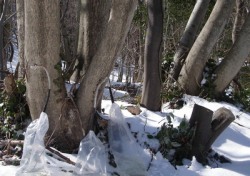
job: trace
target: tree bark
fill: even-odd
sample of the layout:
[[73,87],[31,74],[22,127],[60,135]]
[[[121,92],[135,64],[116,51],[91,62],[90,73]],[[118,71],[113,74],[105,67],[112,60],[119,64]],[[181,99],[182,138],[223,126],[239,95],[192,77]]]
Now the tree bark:
[[117,82],[122,82],[123,80],[124,68],[125,56],[123,55],[125,55],[122,51],[120,62],[118,66],[119,71],[118,76]]
[[18,39],[18,60],[19,64],[18,73],[18,78],[24,78],[25,61],[24,56],[24,40],[25,42],[24,36],[25,32],[24,31],[24,23],[25,25],[24,18],[25,20],[24,13],[24,0],[17,0],[16,2],[17,20]]
[[234,23],[232,33],[232,39],[233,43],[234,43],[237,37],[238,36],[242,26],[244,22],[244,11],[245,13],[244,6],[244,0],[236,0],[236,14]]
[[78,47],[77,51],[78,57],[75,66],[75,71],[71,78],[74,81],[79,81],[80,77],[84,75],[90,64],[97,50],[98,49],[103,36],[103,30],[104,32],[109,19],[109,15],[111,6],[111,1],[107,0],[81,0],[80,19],[79,38],[78,43]]
[[147,0],[148,12],[148,26],[146,35],[145,48],[144,74],[143,89],[141,104],[150,110],[155,111],[159,111],[161,107],[161,99],[160,95],[161,89],[161,71],[160,62],[162,55],[162,51],[161,47],[163,34],[163,15],[162,0]]
[[79,88],[77,95],[77,102],[83,123],[83,128],[85,131],[85,136],[89,130],[93,128],[93,117],[95,109],[95,103],[96,93],[98,88],[105,80],[109,75],[113,67],[113,65],[118,53],[119,53],[129,29],[137,3],[137,0],[126,0],[122,1],[113,1],[108,23],[103,33],[101,42],[99,44],[95,54],[92,59],[90,63],[83,79]]
[[2,5],[2,11],[0,15],[0,80],[3,80],[5,76],[4,72],[3,71],[5,70],[6,64],[5,62],[3,52],[4,54],[4,25],[5,17],[7,10],[8,0],[4,0],[4,3],[2,0],[1,4],[2,2],[1,7]]
[[66,150],[76,148],[83,136],[83,132],[79,115],[76,111],[70,100],[65,100],[66,96],[64,81],[61,74],[61,65],[59,53],[60,53],[60,13],[59,0],[30,0],[25,2],[25,41],[24,45],[26,62],[26,83],[27,91],[26,95],[31,115],[33,120],[38,118],[40,114],[43,110],[49,87],[48,86],[48,80],[44,68],[47,70],[50,77],[51,83],[50,99],[49,99],[46,111],[49,118],[49,129],[47,133],[49,137],[49,142],[56,145],[58,149]]
[[211,52],[226,24],[229,18],[234,5],[234,0],[220,0],[216,2],[216,3],[211,13],[209,18],[196,40],[188,55],[186,60],[181,71],[178,81],[187,94],[196,95],[200,94],[200,85],[202,78],[202,74],[207,60]]
[[[106,27],[109,19],[110,10],[111,6],[111,1],[107,0],[81,0],[80,12],[79,17],[80,15],[80,23],[78,40],[77,55],[78,56],[75,65],[75,70],[72,76],[71,75],[71,80],[75,82],[79,82],[80,80],[85,74],[98,48],[103,36]],[[97,100],[97,109],[101,109],[101,104],[103,89],[106,83],[104,82],[99,91]]]
[[77,48],[79,32],[79,23],[80,1],[78,0],[60,0],[60,5],[61,13],[60,20],[61,28],[60,26],[61,36],[61,46],[60,55],[63,61],[65,61],[65,69],[67,78],[70,77],[73,72],[73,68],[75,60],[77,56]]
[[[44,66],[48,71],[51,78],[52,83],[50,100],[47,113],[59,118],[60,113],[60,109],[62,105],[62,100],[65,94],[65,90],[60,87],[64,87],[62,79],[57,86],[56,82],[61,75],[59,73],[54,67],[60,63],[59,54],[60,38],[59,11],[59,0],[50,1],[48,0],[34,1],[36,0],[31,0],[29,1],[25,1],[25,53],[26,59],[28,63],[27,72],[27,96],[30,108],[31,115],[33,119],[38,118],[40,113],[43,111],[43,106],[46,95],[47,97],[48,85],[47,78],[45,72],[41,69],[36,70],[31,67],[36,65],[40,66]],[[54,122],[52,122],[51,126],[55,126]]]
[[141,19],[139,29],[139,70],[138,77],[136,81],[137,82],[142,82],[143,78],[144,62],[144,47],[145,49],[144,44],[144,31],[142,19],[144,17],[140,16],[140,21]]
[[194,127],[195,129],[195,134],[194,138],[192,142],[192,155],[196,156],[197,161],[201,163],[206,164],[206,160],[208,153],[209,150],[214,142],[218,137],[230,124],[235,118],[231,111],[225,108],[220,108],[213,113],[212,111],[204,107],[195,104],[193,110],[189,123],[190,123],[190,127]]
[[140,50],[139,54],[140,52],[139,61],[139,72],[138,77],[136,81],[137,82],[142,82],[143,78],[144,68],[144,49],[143,38],[143,34],[140,34]]
[[197,161],[201,163],[205,163],[207,154],[206,153],[207,151],[205,150],[207,142],[207,138],[210,137],[211,133],[211,124],[213,112],[210,110],[206,108],[199,105],[195,104],[193,110],[189,123],[190,123],[190,127],[195,127],[195,135],[192,144],[192,155],[196,157]]
[[212,129],[211,135],[207,142],[206,146],[206,150],[208,151],[214,142],[218,137],[230,124],[232,122],[235,120],[235,117],[231,111],[223,107],[215,111],[213,114],[211,125],[211,129]]
[[135,83],[138,78],[139,74],[139,70],[140,70],[139,66],[140,54],[139,55],[140,51],[140,31],[139,27],[134,24],[133,27],[134,30],[133,30],[131,35],[132,41],[130,45],[131,50],[133,55],[132,56],[132,57],[134,61],[134,68],[132,68],[132,82]]
[[204,19],[209,6],[210,0],[197,0],[195,6],[189,19],[184,32],[179,42],[176,52],[174,56],[174,65],[172,73],[172,76],[174,80],[178,80],[179,75],[184,62],[195,40],[200,27]]
[[250,14],[248,14],[243,25],[241,30],[234,43],[232,47],[226,56],[222,61],[215,71],[216,77],[213,83],[215,85],[215,89],[214,91],[216,96],[219,96],[226,88],[237,74],[240,70],[250,52]]

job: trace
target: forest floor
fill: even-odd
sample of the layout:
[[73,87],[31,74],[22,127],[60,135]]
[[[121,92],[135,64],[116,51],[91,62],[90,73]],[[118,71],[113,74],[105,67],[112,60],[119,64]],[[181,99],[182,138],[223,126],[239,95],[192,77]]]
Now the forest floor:
[[[220,176],[224,175],[233,176],[250,176],[250,114],[233,105],[223,102],[210,102],[202,98],[186,95],[184,95],[182,99],[184,103],[180,109],[172,109],[169,103],[163,103],[161,112],[153,112],[141,107],[138,115],[133,115],[128,111],[128,107],[133,105],[129,103],[136,103],[136,99],[130,97],[129,94],[138,94],[138,92],[133,92],[133,88],[127,91],[122,90],[118,90],[120,85],[124,88],[124,83],[115,83],[114,77],[117,75],[115,70],[110,78],[112,83],[115,101],[118,114],[121,121],[125,120],[126,125],[130,134],[132,142],[136,150],[125,150],[125,154],[132,158],[136,156],[135,160],[139,161],[145,166],[147,171],[144,175],[151,176]],[[184,165],[175,167],[166,159],[162,155],[159,151],[159,141],[155,137],[164,123],[168,123],[168,117],[170,114],[173,127],[178,127],[181,122],[184,118],[188,121],[192,113],[194,103],[203,106],[215,112],[219,108],[224,107],[232,111],[236,118],[217,139],[212,146],[213,153],[222,156],[230,161],[229,163],[222,163],[213,156],[210,160],[209,165],[202,165],[196,161],[195,156],[191,160],[185,159],[183,161]],[[46,148],[43,153],[45,157],[43,160],[45,164],[41,166],[40,170],[42,174],[37,172],[23,174],[26,176],[45,175],[71,176],[76,170],[75,166],[64,161],[57,156],[51,154]],[[118,175],[125,176],[129,174],[121,174],[119,168],[114,168],[110,162],[108,144],[105,144],[105,158],[98,158],[99,162],[99,166],[105,169],[106,175]],[[110,100],[108,89],[105,89],[102,103],[102,107],[106,117],[108,121],[112,115],[114,108]],[[14,176],[20,168],[20,166],[8,165],[4,165],[4,161],[0,161],[0,176]],[[72,161],[77,163],[77,154],[60,153]],[[136,163],[132,160],[128,165],[133,170],[138,171]],[[118,143],[130,147],[128,143],[126,143],[126,139],[118,139]],[[13,63],[8,66],[11,70],[15,70],[16,63]],[[131,86],[140,87],[139,83]],[[34,164],[34,162],[30,162],[27,166]],[[37,149],[33,145],[31,150]],[[137,150],[141,150],[139,157]],[[91,174],[94,176],[101,174]],[[103,136],[99,133],[98,137]]]
[[[147,173],[144,175],[153,176],[201,176],[219,176],[224,175],[237,176],[250,175],[250,114],[242,111],[238,108],[230,104],[223,102],[210,102],[204,99],[187,95],[184,95],[183,99],[184,103],[183,107],[179,109],[170,109],[168,103],[163,105],[161,112],[153,112],[141,107],[141,112],[137,115],[133,115],[125,108],[132,105],[124,101],[116,101],[120,108],[125,121],[128,124],[130,132],[135,136],[134,140],[139,145],[143,152],[139,159],[142,162],[147,166]],[[167,114],[173,114],[172,123],[174,127],[177,127],[184,118],[189,119],[191,115],[194,104],[200,105],[214,111],[221,107],[224,107],[232,111],[236,118],[234,122],[219,136],[212,146],[213,151],[220,156],[223,156],[229,160],[229,163],[222,163],[218,160],[212,159],[209,165],[204,166],[197,162],[194,156],[192,160],[184,159],[184,165],[175,167],[166,159],[162,155],[158,150],[159,146],[159,141],[156,139],[148,136],[155,136],[159,131],[162,125],[167,122]],[[46,165],[43,169],[52,175],[57,175],[64,176],[72,175],[75,170],[75,166],[59,160],[49,155],[45,155]],[[14,176],[19,168],[19,166],[5,165],[0,164],[0,176]],[[109,164],[109,158],[100,161],[106,165],[107,175],[121,175],[118,168],[115,168]],[[106,114],[106,118],[109,118],[110,108],[112,112],[112,104],[110,100],[103,100],[102,105]],[[127,92],[119,90],[113,90],[115,98],[122,100],[124,96],[128,96]],[[75,163],[77,159],[77,154],[69,154],[61,153],[69,158]],[[107,90],[105,92],[105,99],[109,99]],[[106,156],[108,156],[108,151],[106,147]],[[155,154],[152,154],[151,150],[155,150]],[[132,152],[131,157],[137,154]],[[34,173],[29,174],[34,176]],[[125,142],[121,140],[120,143]]]

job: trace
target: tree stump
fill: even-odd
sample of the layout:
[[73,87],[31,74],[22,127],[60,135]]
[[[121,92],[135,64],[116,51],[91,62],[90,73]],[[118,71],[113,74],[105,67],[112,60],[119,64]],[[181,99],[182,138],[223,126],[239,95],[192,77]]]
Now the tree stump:
[[194,138],[192,144],[192,155],[196,157],[197,161],[203,164],[207,163],[206,157],[207,159],[208,152],[211,147],[213,143],[217,138],[229,125],[235,118],[231,111],[225,108],[220,108],[214,112],[204,107],[195,104],[193,110],[189,123],[191,128],[195,126],[195,133]]

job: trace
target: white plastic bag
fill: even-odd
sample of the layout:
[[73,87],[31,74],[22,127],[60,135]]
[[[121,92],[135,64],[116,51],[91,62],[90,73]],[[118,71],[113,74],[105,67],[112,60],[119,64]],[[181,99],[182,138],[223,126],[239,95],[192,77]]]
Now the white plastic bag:
[[86,137],[81,141],[75,167],[75,173],[76,175],[87,176],[105,176],[107,175],[106,168],[106,163],[105,148],[101,141],[98,139],[93,131],[90,131]]
[[15,176],[34,176],[38,175],[41,176],[45,176],[50,175],[46,167],[45,154],[44,137],[49,127],[48,117],[46,113],[42,112],[40,115],[39,119],[34,120],[28,127],[26,131],[25,136],[22,159],[21,158],[20,167],[17,172]]
[[110,121],[108,125],[108,134],[111,153],[114,155],[115,161],[117,165],[117,171],[118,171],[120,175],[125,176],[123,175],[134,176],[145,176],[146,174],[146,164],[143,157],[145,155],[143,150],[135,140],[130,131],[125,121],[119,106],[117,104],[113,103],[111,108],[110,111]]

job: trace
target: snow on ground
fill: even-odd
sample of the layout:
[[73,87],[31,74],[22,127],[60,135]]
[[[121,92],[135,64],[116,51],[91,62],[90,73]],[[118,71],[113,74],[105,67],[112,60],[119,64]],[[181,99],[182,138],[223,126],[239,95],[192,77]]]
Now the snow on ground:
[[[156,135],[163,123],[167,121],[165,116],[169,113],[173,113],[175,117],[173,121],[174,126],[177,126],[184,117],[188,119],[190,118],[194,104],[198,104],[214,111],[221,107],[229,108],[237,118],[219,137],[212,146],[213,150],[219,154],[224,156],[231,160],[231,163],[222,164],[217,162],[217,167],[203,166],[197,162],[194,157],[191,161],[187,160],[185,166],[177,166],[177,170],[170,164],[168,160],[164,159],[159,152],[153,157],[151,165],[148,160],[144,160],[145,164],[149,165],[148,176],[201,176],[237,176],[250,175],[250,114],[241,111],[236,107],[227,103],[221,102],[209,102],[203,99],[196,97],[185,95],[183,99],[185,100],[185,105],[180,109],[168,109],[168,104],[164,104],[162,108],[162,112],[152,112],[144,108],[141,108],[142,112],[136,116],[130,114],[125,108],[130,104],[120,101],[116,102],[121,108],[126,121],[129,124],[132,134],[137,137],[136,140],[140,146],[144,148],[145,154],[144,158],[149,155],[148,146],[155,149],[159,148],[159,142],[155,139],[148,139],[147,134]],[[49,168],[53,175],[60,175],[64,176],[73,175],[71,172],[74,167],[68,164],[47,156],[47,160],[51,162]],[[10,176],[15,175],[18,166],[4,166],[0,165],[0,176]],[[103,100],[102,105],[105,110],[105,113],[109,113],[111,104],[110,100]],[[76,155],[65,154],[72,159],[71,160],[76,161]],[[118,97],[127,94],[124,92],[118,92]],[[108,171],[112,170],[112,166],[108,166]]]
[[7,62],[7,67],[10,72],[13,73],[15,72],[18,61],[18,50],[16,46],[17,45],[13,45],[14,49],[14,53],[13,57],[12,62]]

